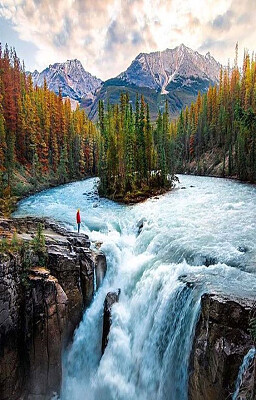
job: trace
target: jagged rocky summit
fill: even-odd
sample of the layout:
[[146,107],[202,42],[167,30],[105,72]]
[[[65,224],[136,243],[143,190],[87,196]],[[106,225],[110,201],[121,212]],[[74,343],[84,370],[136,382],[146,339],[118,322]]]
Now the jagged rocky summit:
[[61,90],[63,97],[68,97],[79,102],[83,99],[87,100],[88,104],[94,99],[95,91],[102,85],[102,81],[85,70],[83,66],[79,60],[75,59],[73,60],[68,60],[63,63],[56,63],[48,67],[41,72],[35,71],[31,74],[34,85],[41,87],[44,85],[44,80],[45,78],[49,89],[57,93]]
[[41,265],[38,255],[30,246],[24,255],[24,246],[14,251],[1,251],[0,257],[0,400],[15,400],[19,399],[40,400],[50,399],[54,393],[59,391],[61,380],[61,356],[63,348],[70,342],[74,331],[81,319],[84,310],[90,303],[97,285],[99,286],[106,272],[106,258],[100,251],[91,251],[89,238],[84,234],[72,233],[52,221],[29,217],[14,219],[0,219],[0,237],[11,237],[15,231],[17,238],[25,243],[30,243],[36,235],[37,228],[39,223],[44,225],[43,233],[45,238],[46,248],[46,262]]
[[180,82],[180,86],[192,86],[194,81],[200,79],[205,82],[205,85],[208,89],[209,83],[217,83],[219,79],[219,74],[221,65],[208,53],[204,56],[182,44],[174,49],[167,49],[163,51],[159,51],[150,53],[140,53],[131,64],[126,71],[120,74],[117,78],[140,87],[146,87],[157,90],[160,90],[162,94],[168,93],[168,85],[172,82]]
[[84,108],[91,118],[97,118],[98,106],[98,100],[108,101],[112,104],[118,102],[121,92],[127,91],[134,106],[135,104],[136,94],[143,95],[149,104],[151,116],[155,119],[159,109],[162,110],[167,99],[172,117],[176,117],[182,108],[194,101],[199,90],[204,93],[209,86],[218,83],[221,66],[210,53],[203,55],[181,44],[173,49],[148,53],[140,53],[126,70],[117,76],[104,82],[85,71],[80,61],[76,59],[50,65],[41,72],[35,71],[31,74],[34,84],[42,87],[45,79],[50,89],[58,94],[60,88],[64,97],[68,97],[72,100],[74,107],[78,102]]

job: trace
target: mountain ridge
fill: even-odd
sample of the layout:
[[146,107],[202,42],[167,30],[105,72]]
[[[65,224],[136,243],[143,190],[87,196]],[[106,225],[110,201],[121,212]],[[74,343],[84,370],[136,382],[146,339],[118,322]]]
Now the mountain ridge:
[[[207,79],[213,82],[217,82],[221,65],[213,58],[209,52],[205,56],[196,51],[194,51],[183,44],[182,44],[172,49],[167,48],[166,50],[147,53],[141,53],[135,58],[127,69],[116,77],[139,86],[145,86],[154,89],[161,89],[162,94],[166,94],[166,86],[178,76],[188,77],[192,76],[203,79]],[[147,77],[147,81],[139,79],[136,80],[134,74],[139,67],[145,73],[141,76]]]
[[166,100],[168,101],[171,118],[176,118],[179,114],[182,108],[190,105],[196,98],[199,91],[206,92],[210,85],[218,84],[221,65],[209,52],[205,55],[193,50],[182,44],[173,49],[169,49],[148,53],[139,53],[137,57],[133,60],[126,70],[122,72],[114,78],[109,79],[97,90],[95,99],[86,110],[90,118],[97,119],[97,105],[99,100],[103,100],[112,104],[118,102],[121,92],[127,91],[134,107],[136,99],[136,94],[144,96],[149,105],[151,117],[156,118],[159,110],[162,111]]

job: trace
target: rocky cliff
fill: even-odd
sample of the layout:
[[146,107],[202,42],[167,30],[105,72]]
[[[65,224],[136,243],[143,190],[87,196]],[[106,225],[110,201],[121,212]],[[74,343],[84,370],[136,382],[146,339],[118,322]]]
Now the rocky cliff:
[[[0,219],[0,238],[5,237],[7,242],[12,243],[10,248],[1,246],[0,257],[0,400],[36,399],[43,400],[51,399],[52,395],[58,392],[61,381],[61,356],[63,348],[71,341],[72,335],[82,316],[83,311],[91,302],[94,292],[101,283],[106,271],[106,261],[103,253],[90,250],[90,242],[87,236],[70,232],[50,221],[34,218],[12,219]],[[256,368],[255,349],[252,354],[249,350],[254,348],[254,343],[249,330],[250,319],[256,314],[254,300],[217,294],[206,294],[202,296],[200,316],[197,325],[190,360],[189,383],[189,400],[223,400],[232,399],[233,393],[237,393],[236,400],[256,400]],[[107,294],[104,306],[102,353],[106,348],[111,322],[111,307],[119,298],[120,290]],[[46,253],[43,264],[36,250],[31,244],[36,236],[39,222],[44,225],[43,232]]]
[[[90,243],[86,235],[68,232],[63,228],[50,221],[33,218],[0,220],[0,237],[13,238],[18,242],[10,249],[2,249],[0,255],[0,400],[31,399],[50,399],[53,393],[58,392],[61,380],[61,354],[63,349],[71,339],[74,330],[81,319],[84,308],[90,304],[95,290],[94,281],[99,287],[106,271],[106,261],[104,255],[90,249]],[[44,225],[43,233],[45,240],[46,258],[43,266],[36,252],[30,245],[36,235],[37,227],[39,223]]]
[[[200,317],[196,329],[190,365],[191,369],[189,383],[189,400],[223,400],[232,399],[232,395],[235,391],[235,386],[240,368],[247,353],[254,345],[252,338],[249,331],[249,324],[255,305],[253,301],[249,299],[242,299],[236,297],[212,294],[205,294],[202,298],[202,304]],[[241,388],[238,388],[239,395],[236,399],[243,399],[254,400],[256,397],[256,389],[255,368],[256,360],[254,359],[245,374],[246,382],[241,381]]]

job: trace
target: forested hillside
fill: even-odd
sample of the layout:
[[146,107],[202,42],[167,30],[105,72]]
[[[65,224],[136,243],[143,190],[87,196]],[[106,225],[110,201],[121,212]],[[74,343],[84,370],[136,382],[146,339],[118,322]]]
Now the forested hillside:
[[95,126],[87,117],[84,111],[78,108],[72,112],[69,99],[63,102],[61,93],[57,95],[49,90],[46,84],[41,88],[33,87],[31,76],[26,76],[24,66],[22,66],[14,50],[6,46],[4,50],[0,49],[0,189],[1,207],[3,212],[8,212],[10,205],[10,200],[13,195],[22,195],[37,188],[65,182],[83,177],[87,174],[95,174],[98,160],[97,147],[97,131]]
[[237,58],[238,49],[236,46],[236,56],[234,66],[231,71],[228,67],[221,72],[219,86],[210,87],[207,93],[203,95],[199,93],[196,102],[182,111],[177,121],[171,124],[170,130],[173,136],[175,168],[176,172],[188,172],[200,174],[236,177],[242,180],[256,182],[256,59],[245,51],[242,71],[238,69]]

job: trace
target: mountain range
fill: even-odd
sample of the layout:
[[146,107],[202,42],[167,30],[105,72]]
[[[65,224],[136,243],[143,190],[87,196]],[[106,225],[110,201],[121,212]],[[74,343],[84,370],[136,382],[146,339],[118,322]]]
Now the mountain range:
[[36,70],[31,74],[35,85],[42,86],[45,78],[49,88],[57,93],[60,87],[63,97],[68,97],[79,102],[86,110],[90,118],[96,119],[99,99],[115,104],[119,99],[121,92],[125,91],[129,93],[131,102],[134,104],[136,100],[136,94],[143,95],[149,104],[151,116],[155,119],[159,109],[162,110],[166,99],[168,100],[171,116],[176,117],[182,108],[190,104],[196,98],[198,91],[205,92],[209,86],[218,83],[221,65],[209,53],[203,55],[181,44],[173,49],[148,53],[141,53],[134,59],[129,67],[115,78],[109,79],[104,82],[85,71],[80,61],[76,59],[51,65],[40,73]]

